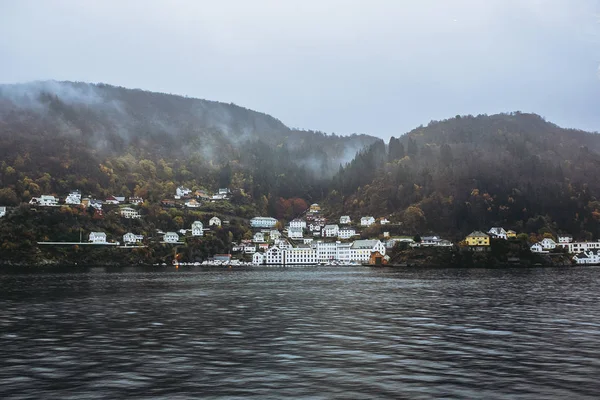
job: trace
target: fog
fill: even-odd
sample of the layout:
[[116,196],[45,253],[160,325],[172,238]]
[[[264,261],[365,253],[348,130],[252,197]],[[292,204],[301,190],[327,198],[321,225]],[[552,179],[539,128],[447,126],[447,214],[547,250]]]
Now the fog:
[[89,2],[58,0],[45,2],[25,0],[0,2],[0,84],[49,79],[98,82],[233,103],[273,115],[288,126],[343,134],[366,133],[381,137],[397,136],[423,123],[456,115],[520,111],[537,113],[562,126],[599,131],[600,47],[599,2],[591,0],[567,1],[558,0],[416,1],[244,1],[113,1]]

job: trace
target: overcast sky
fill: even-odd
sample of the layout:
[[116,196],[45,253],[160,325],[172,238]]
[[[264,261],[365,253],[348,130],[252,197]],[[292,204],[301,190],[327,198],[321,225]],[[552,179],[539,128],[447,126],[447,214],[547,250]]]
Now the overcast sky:
[[423,123],[460,114],[477,114],[519,110],[538,113],[559,125],[600,131],[600,0],[589,0],[364,0],[226,0],[212,1],[190,0],[171,1],[131,0],[0,0],[0,83],[11,83],[50,79],[99,82],[234,103],[276,116],[289,126],[343,134],[366,133],[386,138],[397,136]]

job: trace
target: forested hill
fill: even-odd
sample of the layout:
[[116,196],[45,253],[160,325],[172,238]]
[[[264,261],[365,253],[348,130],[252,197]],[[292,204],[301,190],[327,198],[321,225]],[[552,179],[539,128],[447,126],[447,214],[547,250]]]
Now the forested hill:
[[17,196],[0,196],[0,202],[11,204],[42,192],[61,193],[73,188],[99,196],[117,193],[133,195],[136,191],[155,200],[171,192],[173,184],[185,184],[210,188],[234,184],[257,198],[269,194],[275,197],[319,197],[323,195],[324,182],[361,149],[375,142],[376,138],[366,135],[339,136],[310,131],[293,130],[271,116],[230,104],[99,84],[45,81],[24,84],[0,85],[0,187],[11,189]]
[[387,147],[379,141],[362,152],[334,177],[333,191],[328,198],[329,207],[357,217],[363,215],[387,216],[402,223],[406,233],[414,232],[447,234],[457,238],[475,229],[488,229],[494,225],[526,233],[570,232],[582,238],[600,238],[600,154],[600,138],[598,134],[562,128],[546,121],[538,115],[518,113],[458,117],[442,121],[433,121],[426,127],[422,126],[398,138],[392,138]]

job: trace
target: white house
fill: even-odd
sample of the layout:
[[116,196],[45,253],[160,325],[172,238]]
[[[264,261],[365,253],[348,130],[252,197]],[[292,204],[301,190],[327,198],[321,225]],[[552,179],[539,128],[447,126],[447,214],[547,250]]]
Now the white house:
[[201,205],[202,204],[195,199],[191,199],[185,202],[185,206],[189,208],[199,208]]
[[221,226],[221,221],[218,217],[214,216],[209,221],[209,226]]
[[256,217],[251,219],[250,223],[252,228],[273,228],[277,224],[277,220],[275,218],[269,217]]
[[539,243],[535,243],[530,247],[530,251],[536,253],[540,253],[544,252],[544,250],[541,244]]
[[307,226],[305,221],[301,219],[297,218],[293,220],[292,220],[289,225],[291,229],[292,228],[306,229]]
[[125,218],[130,219],[136,219],[141,218],[141,216],[138,211],[130,207],[122,207],[120,210],[120,215]]
[[176,189],[175,199],[180,199],[184,197],[189,195],[192,191],[188,188],[181,186]]
[[280,249],[285,249],[292,248],[291,244],[286,240],[284,239],[278,239],[280,240],[276,240],[274,245],[276,246]]
[[573,242],[573,238],[571,235],[565,234],[559,234],[558,237],[558,243],[560,244],[564,244]]
[[107,243],[107,238],[106,233],[102,232],[91,232],[89,235],[89,242],[96,243]]
[[350,216],[346,216],[341,216],[339,222],[339,224],[343,225],[352,223],[351,222],[351,220]]
[[356,232],[355,229],[347,227],[345,228],[343,228],[339,229],[338,234],[338,238],[341,239],[349,239],[354,236],[356,236]]
[[193,236],[203,236],[203,223],[200,221],[194,221],[191,226],[192,237]]
[[38,198],[32,198],[29,203],[34,205],[47,206],[58,206],[58,199],[52,195],[43,195]]
[[322,236],[325,237],[337,237],[339,232],[339,226],[337,225],[326,225],[322,230]]
[[77,205],[81,204],[81,193],[77,190],[69,193],[65,200],[65,204],[73,205]]
[[406,243],[410,245],[410,244],[414,243],[414,239],[406,237],[402,238],[391,238],[385,243],[386,247],[386,248],[391,249],[398,243]]
[[266,264],[277,265],[281,265],[283,262],[283,251],[276,246],[272,246],[265,254],[265,258],[264,261]]
[[259,252],[255,252],[253,255],[252,260],[252,264],[255,265],[262,265],[264,262],[264,258],[265,260],[264,254]]
[[274,241],[280,238],[281,238],[281,233],[277,230],[270,230],[269,237],[270,235],[270,241]]
[[6,206],[2,206],[1,208],[0,206],[0,218],[6,215]]
[[294,228],[290,227],[288,230],[288,237],[292,239],[302,239],[303,237],[303,232],[302,228]]
[[388,218],[382,217],[379,222],[381,225],[385,225],[390,223],[390,221],[386,219]]
[[254,234],[253,238],[253,242],[256,243],[263,243],[265,242],[264,233],[260,232],[258,232]]
[[508,239],[507,232],[501,227],[492,227],[488,232],[492,238],[502,239],[506,240]]
[[227,196],[230,192],[231,191],[227,188],[219,188],[218,190],[218,194],[223,196]]
[[175,232],[166,232],[163,237],[163,241],[166,243],[175,243],[179,242],[179,235]]
[[555,249],[556,247],[556,242],[553,240],[549,238],[544,238],[540,243],[542,246],[544,250],[548,250]]
[[142,241],[143,239],[143,235],[136,235],[132,233],[127,233],[123,235],[123,240],[124,244],[134,244]]
[[366,227],[371,225],[375,223],[375,221],[374,217],[371,216],[361,217],[361,226],[365,226]]

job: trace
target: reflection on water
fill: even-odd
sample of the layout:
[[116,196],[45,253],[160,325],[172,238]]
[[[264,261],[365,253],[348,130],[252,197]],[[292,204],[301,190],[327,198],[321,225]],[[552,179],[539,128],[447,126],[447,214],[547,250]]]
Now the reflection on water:
[[179,399],[204,397],[387,398],[596,398],[600,393],[600,268],[497,270],[400,270],[314,267],[290,268],[144,270],[137,268],[114,270],[92,269],[61,273],[0,273],[0,399],[35,398],[87,399],[125,397]]

